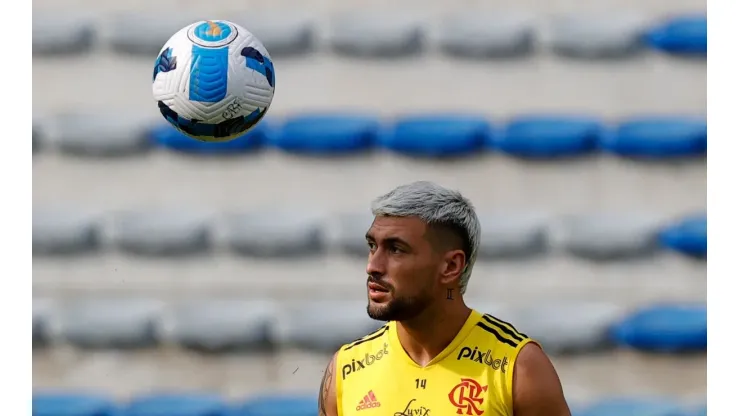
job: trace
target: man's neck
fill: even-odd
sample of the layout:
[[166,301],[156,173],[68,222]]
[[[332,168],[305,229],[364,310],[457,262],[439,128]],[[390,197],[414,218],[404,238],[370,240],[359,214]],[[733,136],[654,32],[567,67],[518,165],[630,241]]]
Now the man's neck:
[[431,307],[415,318],[410,320],[397,322],[397,335],[402,346],[410,358],[418,364],[424,366],[436,357],[452,342],[464,325],[472,311],[461,301],[451,305],[445,305],[437,308]]

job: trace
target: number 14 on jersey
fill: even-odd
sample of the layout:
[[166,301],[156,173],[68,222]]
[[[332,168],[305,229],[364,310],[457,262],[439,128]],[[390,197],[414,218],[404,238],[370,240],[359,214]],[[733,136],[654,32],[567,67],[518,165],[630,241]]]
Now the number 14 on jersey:
[[427,380],[425,379],[418,379],[418,377],[415,381],[416,385],[416,389],[425,389]]

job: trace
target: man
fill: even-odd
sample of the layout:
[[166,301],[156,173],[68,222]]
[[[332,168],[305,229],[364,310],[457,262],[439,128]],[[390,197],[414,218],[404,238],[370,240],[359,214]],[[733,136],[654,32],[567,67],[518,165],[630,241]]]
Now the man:
[[327,366],[321,385],[318,404],[320,416],[380,415],[387,416],[438,416],[457,415],[480,416],[570,416],[558,375],[540,346],[506,322],[466,307],[463,298],[474,264],[480,239],[480,226],[473,205],[459,193],[429,182],[417,182],[399,187],[375,200],[371,207],[375,219],[366,236],[369,248],[367,271],[368,313],[372,319],[388,322],[373,333],[341,347]]

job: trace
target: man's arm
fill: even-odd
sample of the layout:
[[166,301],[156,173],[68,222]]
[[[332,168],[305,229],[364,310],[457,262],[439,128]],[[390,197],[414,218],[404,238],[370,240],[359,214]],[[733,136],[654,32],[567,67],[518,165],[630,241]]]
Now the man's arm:
[[335,364],[337,353],[335,353],[326,368],[324,372],[320,386],[318,398],[318,416],[338,416],[336,389],[335,373]]
[[529,343],[522,348],[515,362],[513,378],[513,398],[514,416],[571,416],[569,408],[565,399],[560,379],[552,363],[542,349],[534,343]]

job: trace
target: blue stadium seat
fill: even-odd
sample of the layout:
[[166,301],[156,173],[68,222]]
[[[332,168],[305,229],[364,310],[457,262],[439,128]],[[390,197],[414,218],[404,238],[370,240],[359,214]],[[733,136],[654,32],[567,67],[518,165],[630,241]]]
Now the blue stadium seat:
[[491,132],[491,126],[485,118],[473,115],[434,114],[430,115],[401,117],[397,120],[390,130],[383,133],[380,138],[380,143],[385,149],[410,156],[443,158],[464,156],[480,151]]
[[707,51],[707,17],[704,15],[693,15],[673,18],[663,22],[650,30],[646,36],[646,43],[653,48],[672,54],[693,55],[706,55]]
[[578,156],[592,152],[595,148],[602,132],[601,124],[596,120],[586,117],[550,116],[533,115],[517,117],[509,122],[502,133],[491,136],[488,145],[493,149],[513,156],[525,158],[549,158]]
[[707,416],[707,405],[706,403],[698,406],[692,406],[689,408],[684,410],[681,416]]
[[707,305],[677,305],[658,305],[638,310],[612,326],[611,331],[612,337],[617,344],[641,350],[663,352],[705,351],[707,347]]
[[625,121],[618,125],[616,129],[608,134],[604,135],[600,145],[604,151],[625,157],[657,159],[663,158],[686,157],[692,157],[705,155],[707,147],[707,128],[706,121],[697,119],[673,117],[644,117]]
[[674,416],[681,416],[681,407],[676,401],[661,399],[615,398],[604,399],[583,407],[573,416]]
[[232,140],[223,142],[205,142],[194,139],[180,132],[170,125],[162,125],[155,128],[150,132],[150,137],[155,144],[169,150],[191,154],[215,155],[226,154],[239,154],[253,151],[262,147],[266,139],[268,127],[264,120],[259,123],[251,130],[244,134]]
[[359,152],[371,149],[375,144],[380,127],[380,121],[372,116],[347,114],[306,114],[288,118],[282,126],[276,129],[270,134],[269,141],[271,145],[284,151],[298,154],[317,155],[339,155]]
[[32,400],[32,416],[118,416],[116,412],[116,406],[112,400],[101,395],[90,393],[78,393],[68,392],[64,393],[56,392],[34,392]]
[[228,413],[228,405],[219,397],[202,393],[161,393],[137,397],[125,405],[118,416],[226,416]]
[[276,396],[266,396],[253,398],[237,405],[229,414],[229,416],[316,416],[316,397],[312,396]]
[[707,254],[707,221],[706,214],[703,214],[689,217],[667,227],[660,233],[660,241],[663,246],[669,249],[688,255],[701,258],[705,258]]

